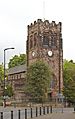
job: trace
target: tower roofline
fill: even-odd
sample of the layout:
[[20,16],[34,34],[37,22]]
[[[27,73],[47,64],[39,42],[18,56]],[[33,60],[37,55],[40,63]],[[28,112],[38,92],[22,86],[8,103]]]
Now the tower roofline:
[[36,22],[35,20],[33,24],[32,22],[29,26],[28,24],[28,29],[33,27],[38,24],[45,23],[46,22],[53,26],[55,25],[60,27],[60,30],[61,32],[62,22],[55,23],[57,22],[55,21],[49,22],[49,20],[42,21],[44,20],[40,19],[37,19]]

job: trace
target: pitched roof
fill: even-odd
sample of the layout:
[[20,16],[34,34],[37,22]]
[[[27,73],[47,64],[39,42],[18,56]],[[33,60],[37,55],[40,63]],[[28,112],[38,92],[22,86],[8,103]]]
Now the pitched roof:
[[10,74],[14,74],[22,72],[26,72],[27,71],[27,67],[25,63],[24,65],[21,65],[13,67],[8,70],[8,76]]

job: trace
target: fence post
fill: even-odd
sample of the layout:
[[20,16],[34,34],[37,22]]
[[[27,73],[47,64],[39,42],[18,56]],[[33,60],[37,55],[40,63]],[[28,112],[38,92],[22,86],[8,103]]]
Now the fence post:
[[32,117],[32,107],[31,109],[31,119]]
[[49,114],[49,106],[47,106],[47,114]]
[[18,110],[18,119],[20,119],[20,110]]
[[41,114],[41,106],[40,108],[40,116]]
[[1,119],[3,119],[3,112],[1,112]]
[[50,108],[50,113],[52,113],[52,105]]
[[43,113],[45,116],[45,107],[43,107]]
[[11,119],[13,119],[13,111],[11,111]]
[[27,109],[25,109],[25,119],[27,119]]
[[36,118],[38,115],[38,108],[36,106]]

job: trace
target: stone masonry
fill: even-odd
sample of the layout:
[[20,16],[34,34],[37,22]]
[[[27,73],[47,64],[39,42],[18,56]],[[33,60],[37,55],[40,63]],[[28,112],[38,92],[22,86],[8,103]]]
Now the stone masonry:
[[53,74],[50,87],[51,93],[51,94],[53,97],[57,95],[58,92],[59,94],[62,90],[63,86],[63,55],[62,38],[62,24],[60,21],[57,25],[54,20],[53,22],[52,20],[51,24],[48,20],[43,21],[40,19],[36,20],[38,21],[33,21],[35,22],[30,24],[32,25],[28,25],[28,29],[27,44],[27,66],[28,66],[33,62],[34,62],[39,59],[40,59],[47,63],[51,69],[53,73]]

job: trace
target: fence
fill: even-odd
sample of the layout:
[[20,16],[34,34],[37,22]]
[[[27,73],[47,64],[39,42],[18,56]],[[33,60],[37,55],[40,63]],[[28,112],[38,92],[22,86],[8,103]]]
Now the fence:
[[1,110],[0,115],[0,119],[30,119],[36,117],[37,117],[48,114],[53,113],[57,112],[55,113],[60,113],[69,112],[67,113],[71,112],[75,112],[75,107],[73,108],[62,108],[64,107],[60,108],[62,107],[58,108],[52,108],[52,106],[44,106],[42,107],[36,107],[23,109],[19,109],[13,108],[14,109],[10,111],[6,109],[6,112],[4,109],[3,113]]

